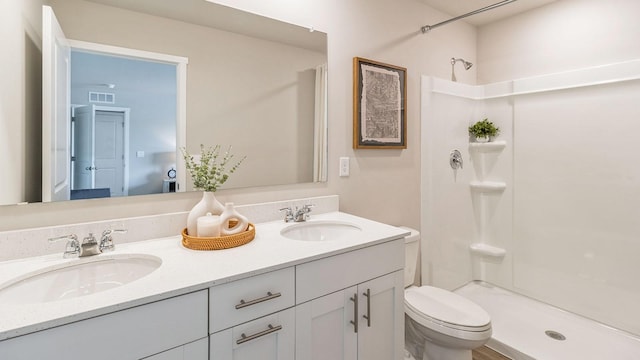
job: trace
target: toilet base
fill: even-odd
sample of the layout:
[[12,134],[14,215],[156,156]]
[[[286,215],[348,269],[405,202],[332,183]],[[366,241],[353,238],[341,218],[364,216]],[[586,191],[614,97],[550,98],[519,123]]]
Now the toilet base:
[[472,360],[472,351],[467,349],[458,349],[443,347],[438,345],[432,342],[426,342],[424,347],[424,351],[422,360]]
[[[405,313],[405,349],[412,354],[416,360],[472,360],[472,350],[485,344],[489,339],[491,335],[491,329],[481,332],[467,334],[466,339],[453,337],[431,329],[418,323]],[[468,338],[476,338],[471,340]]]

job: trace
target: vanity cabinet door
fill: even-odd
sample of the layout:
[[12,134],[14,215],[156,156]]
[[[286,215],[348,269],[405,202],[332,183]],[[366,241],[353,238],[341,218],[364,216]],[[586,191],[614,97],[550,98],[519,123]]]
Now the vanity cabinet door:
[[294,360],[295,350],[295,311],[293,307],[274,314],[263,317],[210,335],[210,360]]
[[357,292],[357,286],[348,288],[296,306],[296,359],[313,360],[357,360],[357,335],[354,325],[350,322],[354,320],[355,304],[352,299]]
[[359,360],[378,360],[403,359],[404,337],[404,271],[398,271],[393,273],[374,279],[358,285],[359,315],[358,350]]
[[207,337],[207,306],[208,298],[207,289],[131,308],[6,340],[0,342],[0,360],[34,360],[38,359],[57,360],[136,360]]
[[208,360],[209,345],[208,338],[204,338],[197,341],[173,349],[142,359],[145,360]]
[[[313,360],[399,360],[403,359],[404,335],[404,304],[403,271],[397,271],[296,306],[296,359]],[[357,299],[357,308],[355,303],[353,299]],[[357,329],[353,323],[357,322]]]

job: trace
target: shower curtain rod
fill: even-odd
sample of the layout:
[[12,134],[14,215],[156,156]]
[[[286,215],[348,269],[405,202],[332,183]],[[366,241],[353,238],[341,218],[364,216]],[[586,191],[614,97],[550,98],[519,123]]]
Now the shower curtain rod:
[[422,33],[426,33],[435,28],[464,18],[490,10],[506,5],[513,2],[518,0],[505,0],[500,2],[499,2],[470,12],[433,25],[426,25],[421,28]]

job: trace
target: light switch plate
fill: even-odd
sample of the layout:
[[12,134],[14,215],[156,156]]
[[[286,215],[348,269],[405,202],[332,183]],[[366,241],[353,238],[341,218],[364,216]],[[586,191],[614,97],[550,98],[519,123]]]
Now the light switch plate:
[[349,176],[350,168],[350,161],[349,157],[340,157],[339,176],[341,177],[345,177]]

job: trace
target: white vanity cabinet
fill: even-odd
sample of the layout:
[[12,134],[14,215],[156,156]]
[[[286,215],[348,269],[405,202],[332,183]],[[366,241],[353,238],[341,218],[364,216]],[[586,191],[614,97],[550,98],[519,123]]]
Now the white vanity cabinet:
[[293,267],[279,270],[243,279],[210,288],[210,360],[250,360],[259,359],[294,360],[295,328],[295,271]]
[[296,359],[394,360],[400,360],[403,356],[403,337],[404,326],[403,286],[404,244],[403,240],[397,240],[299,265],[296,269]]
[[[182,360],[186,351],[189,360],[206,360],[207,351],[202,352],[202,345],[207,341],[207,309],[208,295],[206,290],[191,293],[131,308],[6,340],[0,342],[0,360],[32,360],[36,359],[61,360],[113,360],[140,359],[154,355],[159,359]],[[202,338],[205,342],[193,343]],[[167,355],[161,353],[170,349]]]
[[209,344],[208,338],[205,338],[165,351],[161,353],[144,358],[143,360],[192,360],[190,359],[199,360],[208,360]]

